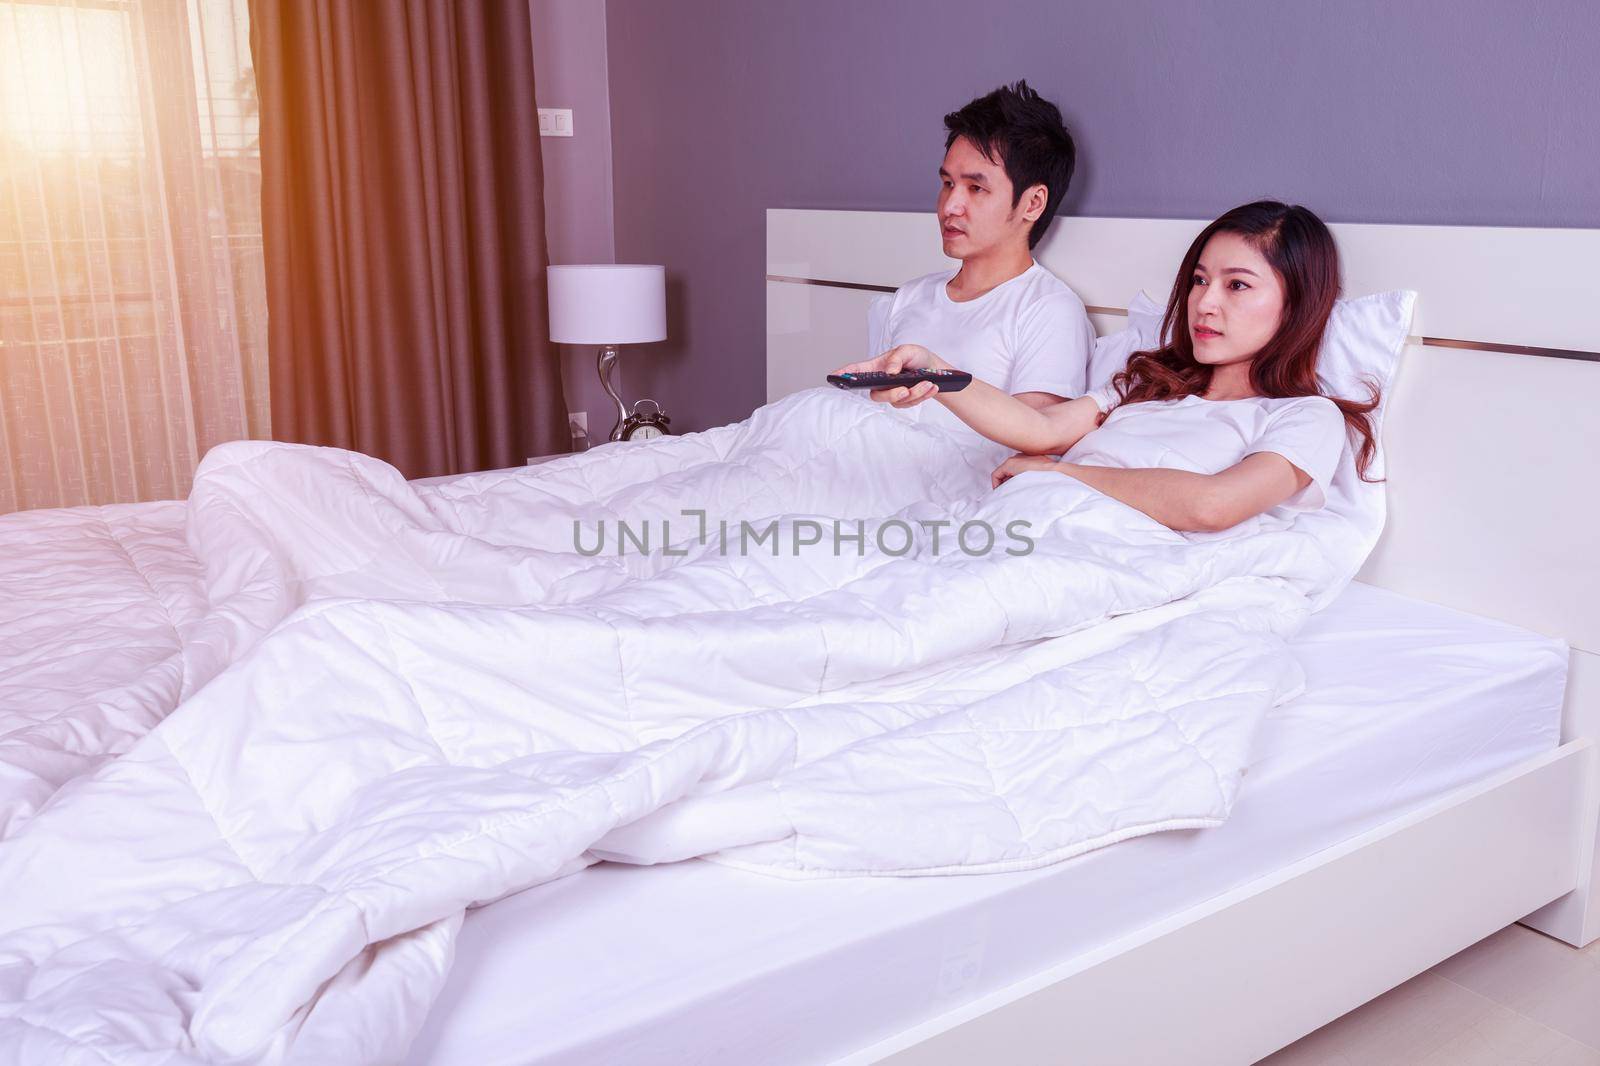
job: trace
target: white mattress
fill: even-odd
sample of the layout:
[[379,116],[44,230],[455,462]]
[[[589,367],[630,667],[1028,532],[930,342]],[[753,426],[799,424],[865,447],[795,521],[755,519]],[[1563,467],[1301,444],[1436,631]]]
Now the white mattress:
[[467,916],[450,981],[411,1051],[413,1063],[818,1061],[849,1052],[1305,857],[1430,799],[1557,744],[1567,661],[1565,644],[1516,628],[1356,584],[1310,623],[1292,645],[1308,672],[1308,692],[1269,719],[1232,820],[1220,828],[1141,837],[1058,865],[1024,873],[942,878],[782,881],[699,861],[647,868],[603,864],[475,910]]

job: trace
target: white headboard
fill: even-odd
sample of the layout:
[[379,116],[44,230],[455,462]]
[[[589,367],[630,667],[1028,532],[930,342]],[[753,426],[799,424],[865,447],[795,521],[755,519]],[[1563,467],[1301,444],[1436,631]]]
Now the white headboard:
[[[1496,618],[1567,640],[1575,649],[1567,734],[1600,735],[1600,230],[1361,225],[1335,225],[1349,296],[1400,288],[1419,291],[1414,339],[1401,361],[1385,423],[1389,502],[1389,526],[1359,578],[1408,595]],[[767,399],[821,384],[826,370],[864,355],[869,298],[913,277],[954,265],[941,254],[935,221],[930,213],[771,210],[767,213]],[[1035,256],[1079,293],[1101,333],[1119,327],[1127,302],[1141,288],[1163,304],[1181,256],[1205,221],[1063,217],[1055,220]]]

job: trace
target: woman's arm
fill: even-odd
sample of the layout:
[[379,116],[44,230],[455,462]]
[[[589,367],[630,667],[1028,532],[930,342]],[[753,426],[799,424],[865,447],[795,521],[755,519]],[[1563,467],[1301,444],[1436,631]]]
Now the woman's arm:
[[[972,429],[988,438],[1024,453],[1040,454],[1065,452],[1098,424],[1101,413],[1097,404],[1086,396],[1037,408],[977,378],[960,391],[940,393],[932,382],[871,391],[871,398],[898,408],[910,408],[934,396]],[[936,354],[918,345],[900,345],[872,360],[842,367],[840,373],[882,372],[895,373],[907,368],[954,369]]]
[[1228,469],[1212,475],[1161,468],[1126,469],[1066,463],[1043,465],[1036,456],[1014,456],[994,472],[995,485],[1024,470],[1049,469],[1070,476],[1140,511],[1174,530],[1204,532],[1225,530],[1286,501],[1310,482],[1311,478],[1282,456],[1273,452],[1253,453]]

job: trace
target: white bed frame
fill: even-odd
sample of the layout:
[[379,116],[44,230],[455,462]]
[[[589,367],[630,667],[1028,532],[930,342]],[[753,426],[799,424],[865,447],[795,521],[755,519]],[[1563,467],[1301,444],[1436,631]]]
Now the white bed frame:
[[[1389,479],[1389,525],[1359,579],[1405,594],[1503,620],[1568,641],[1572,650],[1561,747],[1204,903],[859,1050],[844,1062],[948,1063],[1017,1062],[1240,1064],[1254,1062],[1516,920],[1579,947],[1600,937],[1600,746],[1600,350],[1600,230],[1335,225],[1351,295],[1406,287],[1420,292],[1412,339],[1398,371],[1384,433]],[[827,369],[866,355],[866,309],[871,296],[945,266],[931,214],[772,210],[767,215],[767,400],[820,384]],[[1201,221],[1061,218],[1035,254],[1083,297],[1100,331],[1119,328],[1128,301],[1141,287],[1163,304],[1178,262]]]

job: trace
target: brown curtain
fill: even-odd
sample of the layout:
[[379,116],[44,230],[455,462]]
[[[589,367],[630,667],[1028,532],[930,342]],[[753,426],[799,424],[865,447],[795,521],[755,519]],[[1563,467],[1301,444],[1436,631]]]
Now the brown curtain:
[[355,449],[388,460],[409,478],[516,465],[533,456],[571,449],[558,358],[548,339],[546,320],[546,244],[528,0],[250,0],[250,33],[259,97],[272,423],[275,438]]

